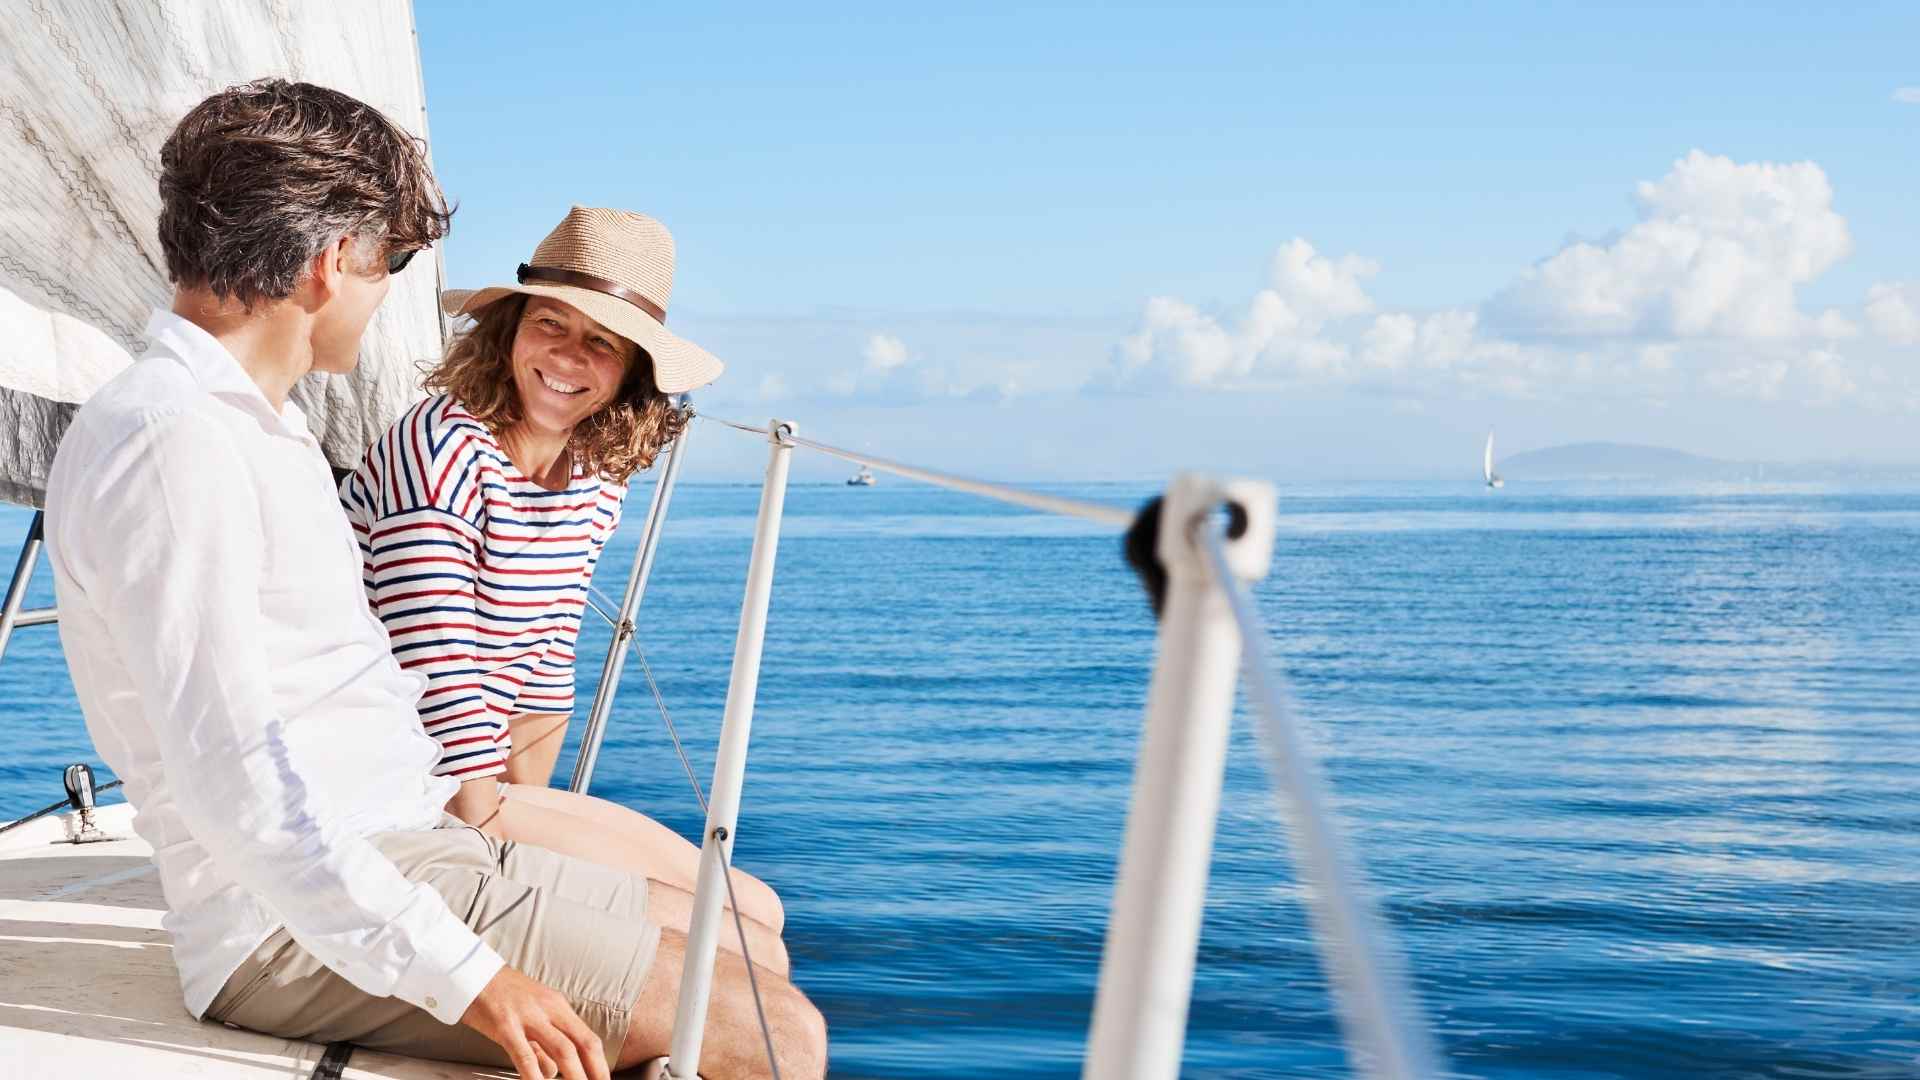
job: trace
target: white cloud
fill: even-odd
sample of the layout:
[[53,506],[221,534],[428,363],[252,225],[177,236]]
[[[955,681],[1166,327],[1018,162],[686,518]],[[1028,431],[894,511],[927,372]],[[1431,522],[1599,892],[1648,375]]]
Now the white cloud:
[[1864,309],[1867,321],[1876,334],[1891,343],[1898,345],[1920,344],[1920,281],[1875,284],[1869,288]]
[[[1695,152],[1637,191],[1639,218],[1615,237],[1555,252],[1493,301],[1432,311],[1400,308],[1371,292],[1381,264],[1361,255],[1319,251],[1304,237],[1285,240],[1239,304],[1207,307],[1173,295],[1149,299],[1129,333],[1102,317],[838,310],[805,317],[740,318],[703,323],[692,332],[731,361],[737,376],[714,390],[716,406],[770,400],[838,408],[1059,398],[1077,391],[1161,397],[1170,385],[1224,391],[1256,399],[1275,390],[1354,394],[1398,414],[1423,401],[1524,400],[1537,410],[1565,405],[1705,408],[1716,398],[1732,408],[1754,400],[1853,407],[1853,415],[1920,413],[1920,370],[1905,347],[1920,343],[1920,280],[1875,285],[1860,304],[1815,311],[1799,307],[1797,292],[1844,255],[1848,225],[1834,210],[1825,174],[1817,166],[1740,163]],[[1625,314],[1599,318],[1578,309],[1591,296]],[[1532,321],[1514,319],[1514,300],[1525,291]]]
[[729,359],[729,377],[702,396],[718,413],[778,401],[785,407],[808,404],[906,406],[941,400],[1007,401],[1042,395],[1077,394],[1093,371],[1102,369],[1114,336],[1111,320],[983,315],[979,312],[835,312],[807,316],[751,317],[705,321],[688,332]]
[[1807,354],[1800,362],[1801,372],[1813,391],[1813,397],[1817,404],[1831,404],[1851,398],[1856,392],[1857,386],[1847,364],[1838,352],[1827,349],[1816,349]]
[[1704,374],[1703,382],[1707,388],[1723,396],[1768,401],[1780,400],[1829,406],[1855,399],[1861,391],[1861,374],[1842,354],[1830,349],[1816,348],[1797,354],[1786,354],[1708,369]]
[[1823,170],[1816,163],[1740,163],[1696,150],[1679,160],[1664,178],[1637,185],[1638,222],[1606,244],[1575,242],[1527,271],[1487,305],[1489,321],[1516,330],[1579,337],[1787,339],[1819,331],[1818,322],[1799,313],[1795,291],[1851,252],[1847,223],[1832,207],[1833,191]]
[[1301,320],[1316,323],[1333,318],[1365,313],[1373,309],[1373,302],[1366,294],[1360,281],[1376,274],[1379,268],[1376,262],[1352,254],[1334,261],[1318,254],[1307,241],[1296,237],[1281,246],[1274,256],[1271,269],[1272,287],[1266,295],[1275,298]]
[[[1354,365],[1354,344],[1323,333],[1331,323],[1355,318],[1375,310],[1362,281],[1379,270],[1376,262],[1352,254],[1335,259],[1320,255],[1305,239],[1295,238],[1281,245],[1271,261],[1268,285],[1257,292],[1231,328],[1187,302],[1167,296],[1149,299],[1139,328],[1114,350],[1115,373],[1122,379],[1144,369],[1156,369],[1187,385],[1210,386],[1228,384],[1254,376],[1299,377],[1323,380],[1344,378]],[[1366,343],[1368,365],[1392,368],[1419,335],[1419,326],[1404,316],[1383,316],[1384,322]]]
[[1900,87],[1893,92],[1892,99],[1895,103],[1911,104],[1920,104],[1920,87]]
[[1808,323],[1806,329],[1810,336],[1831,340],[1853,338],[1859,336],[1860,328],[1844,314],[1836,309],[1828,309]]
[[1767,360],[1718,369],[1708,373],[1705,380],[1708,386],[1726,396],[1770,400],[1778,398],[1792,367],[1786,359],[1776,358]]
[[1303,238],[1286,241],[1272,259],[1269,279],[1239,311],[1213,312],[1165,295],[1148,300],[1136,329],[1112,347],[1109,370],[1091,387],[1177,385],[1235,391],[1321,386],[1352,388],[1394,400],[1413,394],[1634,400],[1667,404],[1689,393],[1750,400],[1910,406],[1920,389],[1920,377],[1887,374],[1861,324],[1892,344],[1920,343],[1920,282],[1876,285],[1861,309],[1802,312],[1795,293],[1846,255],[1851,245],[1847,223],[1833,208],[1831,186],[1817,164],[1744,164],[1694,151],[1660,179],[1637,186],[1640,220],[1608,242],[1572,244],[1540,263],[1480,308],[1422,312],[1382,307],[1365,287],[1380,266],[1369,258],[1321,255]]
[[1183,301],[1159,296],[1148,300],[1139,329],[1120,343],[1116,355],[1123,375],[1156,366],[1169,372],[1181,383],[1204,386],[1227,382],[1250,372],[1252,353],[1240,339],[1222,328],[1216,320]]
[[1311,385],[1361,385],[1387,394],[1437,380],[1528,395],[1553,365],[1540,348],[1481,338],[1478,313],[1468,309],[1432,312],[1382,311],[1364,288],[1364,279],[1378,272],[1378,263],[1356,255],[1322,256],[1303,238],[1283,243],[1272,260],[1270,280],[1236,317],[1215,315],[1177,298],[1158,297],[1148,300],[1137,329],[1114,346],[1110,374],[1095,384],[1145,384],[1157,379],[1193,387],[1236,388]]
[[[910,358],[905,342],[893,334],[874,333],[866,335],[866,346],[860,347],[860,369],[856,371],[836,371],[825,380],[829,393],[838,398],[900,398],[909,382],[905,364]],[[919,393],[936,398],[947,396],[937,372],[921,371]]]
[[899,368],[905,364],[909,356],[906,346],[900,338],[885,333],[875,333],[870,336],[863,352],[867,370],[872,372],[885,373]]

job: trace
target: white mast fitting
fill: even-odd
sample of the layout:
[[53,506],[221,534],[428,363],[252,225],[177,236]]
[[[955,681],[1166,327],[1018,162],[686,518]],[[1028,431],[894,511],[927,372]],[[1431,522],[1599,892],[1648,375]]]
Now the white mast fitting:
[[1209,571],[1194,533],[1217,507],[1231,500],[1245,508],[1248,528],[1228,547],[1234,573],[1246,581],[1265,577],[1272,559],[1277,497],[1271,485],[1245,480],[1223,482],[1183,473],[1170,485],[1162,513],[1156,554],[1169,576],[1134,783],[1082,1077],[1086,1080],[1171,1080],[1179,1074],[1202,914],[1220,801],[1238,666],[1244,646],[1225,592]]

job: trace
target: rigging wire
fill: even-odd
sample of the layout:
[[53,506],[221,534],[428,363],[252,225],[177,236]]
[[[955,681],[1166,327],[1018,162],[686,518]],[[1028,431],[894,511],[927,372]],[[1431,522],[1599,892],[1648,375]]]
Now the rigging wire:
[[[0,834],[3,834],[28,823],[64,809],[74,809],[71,799],[64,799],[55,803],[10,822],[0,825]],[[121,787],[125,781],[117,779],[93,789],[96,795]]]
[[[1045,512],[1086,520],[1120,529],[1129,527],[1136,516],[1133,510],[1108,504],[1045,494],[999,484],[971,479],[859,453],[805,439],[786,431],[781,438],[796,445],[848,461],[927,483]],[[700,413],[699,418],[744,432],[769,435],[769,429],[740,423]]]
[[[723,834],[715,838],[716,853],[720,859],[722,870],[721,877],[726,886],[729,900],[757,1014],[774,1080],[781,1078],[754,966],[748,948],[743,919],[735,893],[729,853],[723,845],[727,839],[723,830],[716,830]],[[629,636],[628,640],[648,684],[674,747],[704,814],[708,810],[706,797],[682,745],[656,681],[636,636]]]
[[1418,1005],[1364,889],[1360,870],[1346,859],[1327,801],[1318,763],[1303,737],[1283,679],[1264,656],[1264,645],[1270,639],[1245,585],[1230,570],[1222,538],[1205,517],[1194,522],[1195,538],[1228,601],[1242,638],[1242,664],[1270,777],[1293,832],[1299,874],[1307,888],[1309,914],[1319,931],[1313,938],[1333,984],[1342,1024],[1358,1051],[1358,1070],[1382,1080],[1424,1080],[1441,1075],[1435,1064],[1441,1059],[1421,1018]]
[[[734,887],[730,857],[724,845],[726,836],[716,837],[716,852],[721,861],[723,881],[726,887],[742,955],[744,961],[770,1067],[775,1080],[781,1077],[754,965],[750,953],[742,915]],[[678,734],[669,711],[636,635],[628,635],[628,644],[639,664],[676,753],[704,815],[708,809],[707,799]],[[590,593],[598,594],[603,603],[611,601],[589,582]]]

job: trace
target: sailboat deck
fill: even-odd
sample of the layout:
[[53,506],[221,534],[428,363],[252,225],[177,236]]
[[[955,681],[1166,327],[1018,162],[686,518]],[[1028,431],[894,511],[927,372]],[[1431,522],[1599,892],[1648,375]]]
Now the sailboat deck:
[[[167,936],[160,926],[164,905],[148,846],[131,833],[131,807],[121,803],[96,812],[103,832],[123,839],[80,845],[62,842],[66,829],[60,817],[44,818],[0,837],[0,1005],[0,1077],[47,1075],[55,1067],[74,1074],[111,1077],[304,1078],[312,1075],[326,1049],[318,1044],[274,1038],[193,1019],[185,1010]],[[412,1059],[356,1049],[340,1076],[397,1080],[470,1080],[512,1076],[512,1072]]]

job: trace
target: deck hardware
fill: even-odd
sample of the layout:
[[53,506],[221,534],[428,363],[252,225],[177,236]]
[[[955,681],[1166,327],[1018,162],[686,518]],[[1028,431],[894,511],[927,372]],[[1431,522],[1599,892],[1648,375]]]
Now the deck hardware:
[[94,822],[97,789],[92,769],[87,764],[71,764],[64,770],[63,779],[68,798],[68,804],[75,812],[66,818],[67,828],[66,841],[78,844],[108,841],[116,838],[101,831]]

